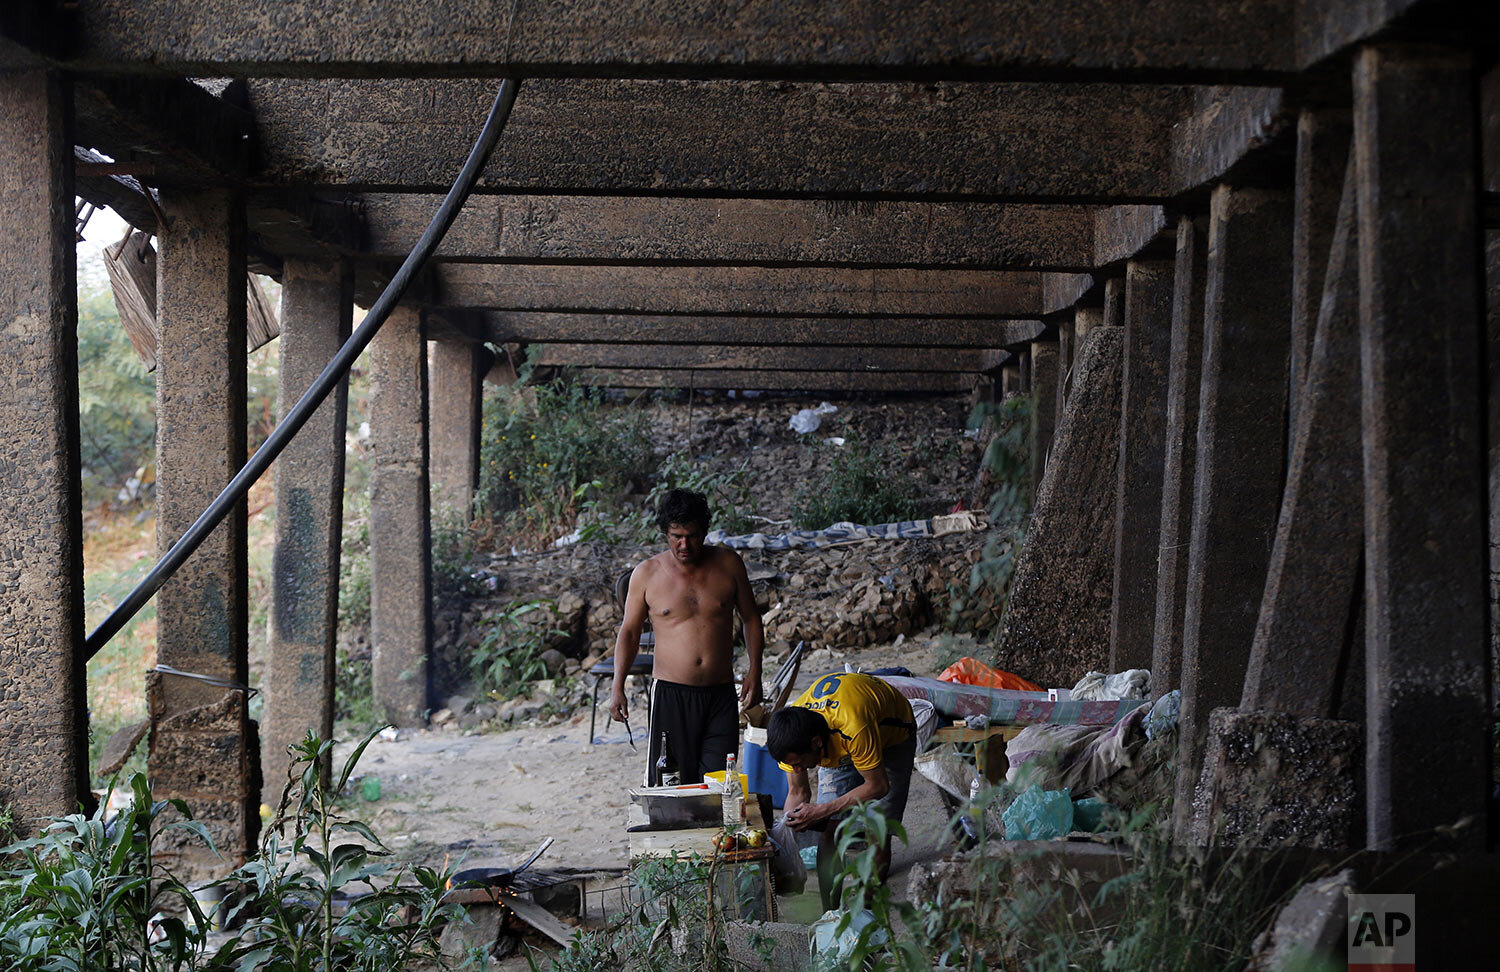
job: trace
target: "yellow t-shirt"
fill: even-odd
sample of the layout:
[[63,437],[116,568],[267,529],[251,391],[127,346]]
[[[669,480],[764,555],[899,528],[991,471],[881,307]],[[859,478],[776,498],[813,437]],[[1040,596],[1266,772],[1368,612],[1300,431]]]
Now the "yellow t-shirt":
[[912,737],[915,726],[912,710],[906,698],[887,682],[872,676],[854,673],[833,673],[819,679],[792,704],[819,712],[831,729],[829,746],[820,765],[832,768],[847,754],[857,770],[871,770],[882,763],[882,749],[902,743]]

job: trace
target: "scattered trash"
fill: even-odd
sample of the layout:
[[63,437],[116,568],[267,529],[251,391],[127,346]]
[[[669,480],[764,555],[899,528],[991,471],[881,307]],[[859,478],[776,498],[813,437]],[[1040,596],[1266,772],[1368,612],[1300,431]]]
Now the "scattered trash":
[[825,401],[815,408],[799,410],[789,421],[790,427],[800,434],[806,434],[817,430],[821,423],[821,416],[839,411],[837,407]]
[[[862,930],[876,920],[870,911],[846,912],[831,910],[826,912],[811,925],[810,950],[813,968],[849,968],[850,958]],[[888,934],[882,929],[874,932],[867,942],[876,949],[888,942]]]
[[825,439],[826,442],[837,447],[843,447],[846,443],[846,439],[841,436],[833,436]]
[[387,726],[378,732],[378,739],[383,742],[396,742],[401,739],[400,730],[393,726]]
[[1070,690],[1073,700],[1106,701],[1147,698],[1149,693],[1150,671],[1143,669],[1132,669],[1113,674],[1090,671]]
[[1171,732],[1177,725],[1180,714],[1180,690],[1174,690],[1164,695],[1153,704],[1144,719],[1143,727],[1147,740],[1153,739],[1160,734]]
[[368,802],[375,802],[379,800],[381,796],[381,782],[378,776],[365,776],[362,781],[361,786],[361,794],[364,800]]
[[1115,809],[1109,802],[1097,797],[1087,797],[1074,803],[1074,814],[1073,829],[1084,832],[1095,833],[1104,830],[1106,817],[1109,812]]
[[1074,806],[1069,789],[1045,790],[1034,784],[1020,795],[1004,812],[1005,838],[1009,840],[1042,840],[1059,839],[1074,829]]

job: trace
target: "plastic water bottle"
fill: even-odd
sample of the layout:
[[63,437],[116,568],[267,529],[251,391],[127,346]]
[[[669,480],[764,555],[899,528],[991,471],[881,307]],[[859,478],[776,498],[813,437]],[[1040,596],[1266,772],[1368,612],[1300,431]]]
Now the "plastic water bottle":
[[735,754],[727,754],[725,779],[722,798],[722,818],[724,828],[731,831],[740,829],[744,821],[744,796],[741,786]]

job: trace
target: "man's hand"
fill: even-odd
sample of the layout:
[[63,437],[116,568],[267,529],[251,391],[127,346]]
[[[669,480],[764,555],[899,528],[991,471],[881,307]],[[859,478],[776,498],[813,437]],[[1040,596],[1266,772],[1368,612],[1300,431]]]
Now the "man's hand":
[[619,687],[614,687],[612,691],[608,711],[610,716],[623,724],[626,720],[628,715],[627,704],[623,690]]
[[739,695],[739,707],[742,712],[763,700],[763,691],[759,672],[753,671],[745,676],[742,682]]
[[784,820],[794,831],[803,831],[827,819],[833,811],[829,804],[805,802],[794,807],[784,813]]

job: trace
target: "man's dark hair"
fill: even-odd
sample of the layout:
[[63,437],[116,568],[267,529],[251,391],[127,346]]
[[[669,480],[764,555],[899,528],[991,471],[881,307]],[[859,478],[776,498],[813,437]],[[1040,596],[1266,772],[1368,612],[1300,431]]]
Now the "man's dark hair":
[[811,741],[816,738],[829,739],[831,731],[823,716],[816,712],[801,706],[787,706],[772,713],[768,726],[766,748],[770,755],[779,762],[784,762],[789,753],[804,754],[811,752]]
[[706,533],[710,520],[710,514],[706,498],[704,494],[681,488],[673,488],[664,496],[659,505],[657,515],[657,523],[664,534],[672,525],[689,526],[700,526]]

